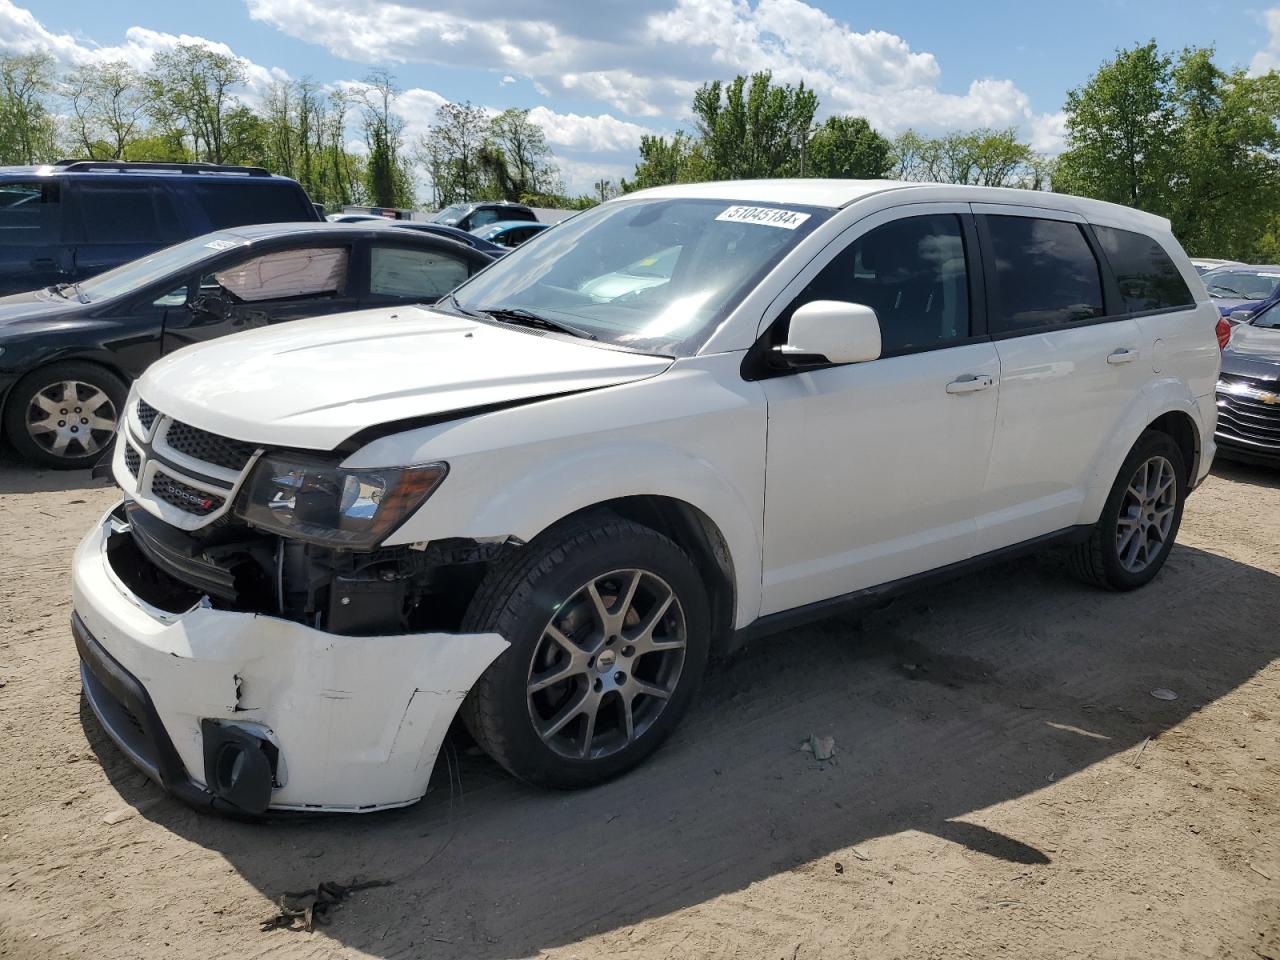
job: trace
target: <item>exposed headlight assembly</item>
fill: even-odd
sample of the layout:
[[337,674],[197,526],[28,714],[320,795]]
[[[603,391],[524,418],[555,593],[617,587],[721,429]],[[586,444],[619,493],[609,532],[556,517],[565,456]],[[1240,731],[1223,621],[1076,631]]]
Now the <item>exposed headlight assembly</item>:
[[287,454],[266,454],[259,459],[239,501],[238,514],[251,525],[287,537],[337,548],[365,550],[375,547],[416,510],[428,498],[447,474],[448,466],[442,462],[410,467],[348,470],[322,460]]

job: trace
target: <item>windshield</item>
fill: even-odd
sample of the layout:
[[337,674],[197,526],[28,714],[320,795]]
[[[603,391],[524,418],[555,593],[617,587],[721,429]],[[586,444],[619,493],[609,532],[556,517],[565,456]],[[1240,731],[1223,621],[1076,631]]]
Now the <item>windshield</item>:
[[1252,318],[1249,322],[1252,326],[1265,328],[1280,329],[1280,301],[1266,308]]
[[453,225],[464,215],[468,205],[464,204],[454,204],[443,209],[436,214],[431,218],[431,222]]
[[1204,275],[1203,279],[1211,297],[1225,299],[1262,300],[1269,298],[1280,284],[1280,268],[1256,270],[1216,270]]
[[85,280],[78,285],[77,291],[84,302],[97,302],[128,294],[164,277],[227,249],[247,243],[243,238],[224,233],[213,233],[176,244]]
[[746,290],[833,211],[814,207],[748,206],[721,201],[683,198],[608,203],[589,210],[547,232],[536,244],[523,244],[455,291],[454,298],[462,310],[473,313],[522,311],[575,328],[600,341],[645,352],[678,355],[693,355]]

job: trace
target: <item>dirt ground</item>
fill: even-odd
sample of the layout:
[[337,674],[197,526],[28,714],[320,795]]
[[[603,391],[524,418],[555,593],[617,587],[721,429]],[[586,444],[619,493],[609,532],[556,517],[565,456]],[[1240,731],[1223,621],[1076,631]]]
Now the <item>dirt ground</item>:
[[[1015,958],[1280,957],[1280,473],[1222,464],[1189,503],[1179,545],[1156,583],[1132,595],[1100,594],[1069,579],[1056,555],[1000,567],[902,601],[859,622],[838,619],[776,638],[717,668],[678,734],[646,766],[615,783],[572,795],[526,789],[459,745],[422,804],[396,813],[263,825],[240,824],[196,813],[162,796],[115,750],[82,704],[69,625],[68,563],[74,544],[114,496],[83,475],[44,474],[4,461],[0,478],[0,956],[19,958],[523,958]],[[355,877],[393,882],[354,895],[315,933],[259,929],[282,893]],[[797,747],[810,734],[835,736],[836,757],[823,764]]]

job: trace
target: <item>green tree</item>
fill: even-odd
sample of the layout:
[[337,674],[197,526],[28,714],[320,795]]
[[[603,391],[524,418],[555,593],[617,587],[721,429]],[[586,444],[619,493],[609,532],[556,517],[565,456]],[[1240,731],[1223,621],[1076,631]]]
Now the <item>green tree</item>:
[[1118,51],[1115,59],[1104,64],[1082,87],[1070,91],[1067,98],[1067,149],[1060,158],[1055,180],[1055,188],[1161,213],[1168,213],[1171,174],[1176,155],[1172,59],[1160,52],[1154,40],[1127,50]]
[[887,139],[874,130],[866,119],[861,117],[832,116],[815,130],[807,148],[805,160],[800,171],[802,175],[829,178],[878,179],[888,176],[892,166],[892,145]]
[[1152,43],[1117,52],[1085,85],[1067,96],[1068,149],[1059,159],[1053,180],[1055,189],[1132,206],[1170,218],[1174,233],[1193,254],[1248,259],[1271,255],[1280,213],[1280,78],[1274,71],[1254,78],[1239,70],[1226,72],[1214,65],[1212,48],[1190,48],[1173,57],[1163,53]]
[[57,153],[57,130],[51,104],[53,90],[53,59],[47,53],[0,57],[0,164],[31,164],[55,160]]
[[173,50],[156,52],[147,81],[151,112],[157,123],[169,130],[179,129],[192,141],[192,153],[198,159],[220,164],[225,161],[227,142],[227,115],[238,104],[232,89],[244,83],[247,74],[243,62],[232,56],[220,53],[198,44],[178,44]]
[[727,84],[716,81],[703,85],[694,95],[693,109],[711,177],[717,179],[738,179],[795,175],[799,173],[818,102],[816,95],[801,82],[798,86],[773,84],[770,72],[762,71],[747,77],[739,76]]
[[466,103],[444,103],[439,109],[436,122],[422,140],[420,150],[425,159],[439,206],[476,199],[493,192],[491,178],[492,158],[483,163],[485,151],[492,148],[490,117],[482,109]]
[[370,201],[377,206],[408,207],[413,205],[412,178],[405,159],[402,155],[404,122],[393,110],[394,101],[400,92],[391,74],[384,70],[376,70],[366,78],[362,109],[365,139],[368,150],[365,173],[365,180]]
[[123,60],[98,64],[84,64],[69,71],[63,78],[62,91],[68,106],[77,147],[90,159],[123,159],[128,146],[142,131],[147,105],[141,74]]
[[491,176],[503,199],[521,201],[528,196],[558,194],[561,190],[560,177],[542,128],[530,121],[528,109],[509,109],[490,119],[488,135],[490,144],[484,154]]
[[699,175],[705,164],[695,137],[678,130],[671,138],[648,134],[642,135],[639,147],[640,160],[635,169],[633,180],[623,180],[622,186],[623,192],[680,182],[695,182],[700,179],[710,179]]

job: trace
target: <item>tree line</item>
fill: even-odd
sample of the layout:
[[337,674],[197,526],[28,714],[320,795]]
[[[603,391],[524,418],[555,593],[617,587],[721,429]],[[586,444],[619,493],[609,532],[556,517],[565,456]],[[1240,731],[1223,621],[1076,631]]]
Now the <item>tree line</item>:
[[[52,57],[42,54],[0,57],[0,164],[47,162],[65,154],[97,159],[192,161],[256,164],[299,180],[313,198],[333,208],[349,203],[407,207],[502,198],[541,206],[583,207],[623,192],[657,185],[718,179],[809,176],[894,179],[1057,190],[1137,207],[1170,218],[1175,233],[1192,254],[1259,261],[1280,259],[1280,76],[1219,69],[1209,47],[1164,53],[1153,41],[1121,50],[1066,97],[1066,148],[1055,158],[1033,150],[1013,129],[977,129],[929,136],[913,129],[888,137],[862,117],[835,115],[818,122],[819,96],[803,84],[777,84],[767,71],[704,84],[693,94],[691,130],[642,136],[634,174],[615,183],[601,179],[587,196],[569,197],[544,133],[526,109],[490,110],[467,103],[443,103],[429,132],[409,143],[399,106],[403,94],[389,72],[377,69],[362,82],[332,89],[309,78],[274,82],[252,108],[237,94],[248,78],[243,60],[189,43],[156,54],[148,71],[137,71],[124,62],[83,64],[58,74]],[[349,149],[353,134],[363,137],[364,150]]]

